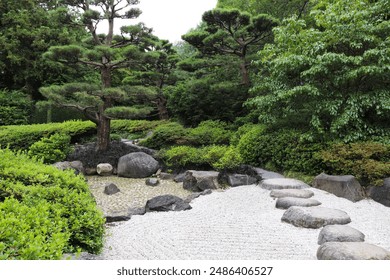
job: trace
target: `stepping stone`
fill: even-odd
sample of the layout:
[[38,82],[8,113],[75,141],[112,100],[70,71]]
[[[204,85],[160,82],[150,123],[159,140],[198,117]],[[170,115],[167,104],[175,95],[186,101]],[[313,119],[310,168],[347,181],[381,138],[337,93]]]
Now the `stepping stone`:
[[321,205],[321,202],[318,201],[314,199],[299,198],[293,197],[281,197],[283,198],[278,198],[276,202],[276,208],[281,209],[287,209],[293,206],[309,207]]
[[266,170],[259,168],[255,168],[255,172],[256,171],[258,175],[260,175],[263,180],[277,178],[285,178],[284,176],[278,173]]
[[364,242],[365,236],[363,233],[349,226],[345,225],[327,225],[320,231],[318,240],[318,244],[321,245],[327,242]]
[[346,224],[351,222],[350,218],[346,212],[340,210],[322,207],[306,207],[292,206],[284,213],[282,217],[282,221],[293,224],[293,225],[298,227],[313,228],[320,228],[326,225],[337,224]]
[[275,178],[273,179],[267,179],[262,181],[261,186],[263,188],[268,190],[281,189],[300,189],[309,188],[310,186],[303,182],[299,180],[286,178]]
[[362,242],[327,242],[319,247],[317,251],[317,259],[322,260],[390,260],[390,252],[378,246]]
[[270,196],[275,198],[288,197],[308,198],[309,198],[315,195],[314,194],[312,191],[305,189],[283,189],[281,190],[272,190],[270,194]]
[[106,218],[106,223],[118,222],[122,221],[126,221],[131,219],[131,216],[136,215],[144,215],[146,211],[144,206],[139,208],[131,208],[126,211],[117,211],[104,213],[104,217]]

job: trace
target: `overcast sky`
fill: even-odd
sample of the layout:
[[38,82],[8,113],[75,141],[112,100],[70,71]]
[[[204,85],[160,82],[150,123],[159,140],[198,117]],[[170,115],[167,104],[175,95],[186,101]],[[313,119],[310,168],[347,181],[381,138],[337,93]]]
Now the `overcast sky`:
[[[144,22],[147,27],[153,28],[155,35],[162,39],[167,39],[173,43],[181,40],[181,35],[187,33],[191,28],[195,28],[201,21],[202,14],[206,11],[216,7],[217,0],[140,0],[140,3],[137,7],[141,9],[142,15],[134,21],[125,20],[117,21],[115,28],[117,31],[123,25],[128,25],[135,24],[139,22]],[[99,32],[106,33],[105,26],[99,26]]]

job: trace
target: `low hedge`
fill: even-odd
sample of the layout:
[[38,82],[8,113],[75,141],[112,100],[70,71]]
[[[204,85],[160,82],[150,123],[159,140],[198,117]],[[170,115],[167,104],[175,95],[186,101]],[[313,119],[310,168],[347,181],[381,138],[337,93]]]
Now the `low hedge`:
[[69,171],[60,171],[54,167],[37,162],[33,160],[23,153],[16,153],[9,150],[0,150],[0,259],[60,259],[64,253],[69,253],[81,251],[86,251],[92,253],[99,253],[103,247],[104,221],[102,213],[98,210],[95,202],[84,179]]
[[31,125],[9,126],[0,126],[0,147],[4,148],[8,147],[15,150],[28,150],[31,145],[45,137],[49,137],[54,134],[57,133],[64,135],[68,135],[72,137],[72,142],[76,142],[84,136],[96,133],[96,125],[89,121],[68,121],[61,123],[35,124]]

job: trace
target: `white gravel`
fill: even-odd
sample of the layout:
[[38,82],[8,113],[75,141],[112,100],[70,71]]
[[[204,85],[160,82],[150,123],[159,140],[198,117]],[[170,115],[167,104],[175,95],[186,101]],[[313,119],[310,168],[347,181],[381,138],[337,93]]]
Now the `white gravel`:
[[[100,257],[104,259],[151,260],[199,260],[203,259],[224,260],[236,259],[241,260],[250,259],[275,260],[305,260],[316,259],[316,253],[319,246],[317,242],[320,229],[313,229],[299,228],[280,221],[285,210],[276,209],[274,199],[269,196],[270,192],[257,186],[252,185],[232,188],[222,192],[214,192],[210,195],[199,197],[191,203],[193,210],[177,212],[156,212],[148,213],[142,216],[133,216],[130,221],[119,223],[108,229],[104,250]],[[366,235],[365,241],[384,248],[390,251],[390,208],[384,206],[369,199],[354,203],[317,189],[309,188],[315,193],[314,198],[322,202],[321,206],[343,210],[348,213],[352,220],[349,226],[356,228]]]

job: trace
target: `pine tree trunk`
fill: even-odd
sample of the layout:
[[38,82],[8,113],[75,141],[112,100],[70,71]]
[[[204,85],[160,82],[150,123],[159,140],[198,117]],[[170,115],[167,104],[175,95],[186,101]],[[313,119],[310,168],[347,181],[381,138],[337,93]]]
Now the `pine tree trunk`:
[[166,106],[167,102],[167,100],[163,94],[161,93],[160,93],[157,99],[157,107],[160,121],[161,120],[165,120],[169,119],[169,115],[168,110]]
[[245,59],[242,59],[242,61],[240,65],[241,72],[242,78],[242,84],[243,84],[247,86],[251,85],[250,84],[250,80],[249,73],[247,66],[248,67],[246,62]]
[[[97,151],[105,151],[109,149],[110,141],[111,120],[107,117],[106,117],[104,111],[112,106],[110,97],[102,97],[103,102],[104,102],[102,106],[100,106],[98,114],[97,135]],[[103,89],[111,87],[111,70],[105,67],[101,69],[101,77],[102,85]]]

